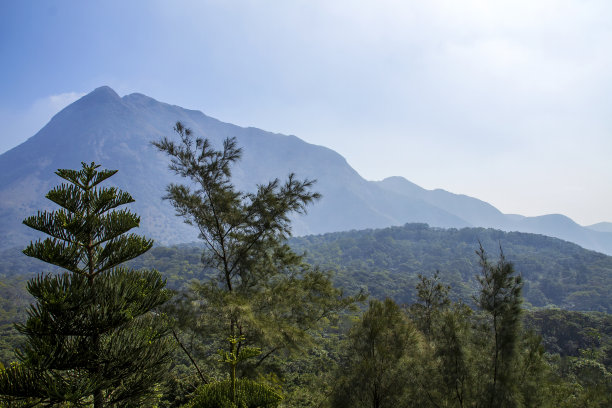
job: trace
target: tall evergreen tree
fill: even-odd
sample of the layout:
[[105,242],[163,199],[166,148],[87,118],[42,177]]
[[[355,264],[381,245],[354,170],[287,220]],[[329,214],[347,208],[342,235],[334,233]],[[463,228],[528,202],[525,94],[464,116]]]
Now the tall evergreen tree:
[[[192,322],[205,330],[207,336],[213,334],[219,339],[231,339],[224,344],[228,354],[238,356],[244,347],[259,347],[262,355],[243,364],[242,371],[261,367],[264,361],[280,351],[298,348],[310,339],[309,332],[335,312],[354,301],[349,298],[343,298],[340,290],[334,288],[328,275],[309,266],[288,247],[286,240],[290,233],[290,214],[305,212],[307,206],[319,198],[319,194],[310,191],[314,181],[298,180],[292,173],[283,184],[277,179],[257,187],[256,192],[248,193],[237,190],[231,182],[231,169],[243,154],[235,139],[225,139],[222,150],[215,150],[207,139],[195,138],[189,129],[177,122],[174,130],[180,138],[180,143],[165,138],[152,144],[171,158],[170,170],[189,180],[190,185],[172,184],[168,186],[166,195],[185,222],[197,228],[205,246],[202,260],[205,266],[216,272],[216,278],[208,282],[193,283],[192,294],[197,301],[187,303],[199,307]],[[237,338],[244,338],[240,343],[231,340]],[[233,380],[234,370],[229,370]]]
[[440,281],[439,271],[436,271],[431,279],[418,273],[419,281],[416,286],[418,302],[410,306],[410,313],[418,328],[428,337],[432,337],[432,320],[436,317],[435,315],[445,309],[450,305],[450,300],[448,296],[451,286],[443,285]]
[[438,366],[441,396],[441,406],[453,406],[462,408],[470,405],[470,401],[473,400],[473,385],[474,367],[472,363],[474,351],[470,346],[471,334],[472,336],[469,317],[472,311],[463,304],[454,304],[439,315],[439,322],[435,337],[435,351],[434,356]]
[[511,407],[520,406],[518,387],[517,369],[516,368],[519,356],[518,347],[521,341],[522,329],[521,321],[522,313],[522,277],[515,274],[514,265],[506,260],[501,247],[499,260],[495,263],[490,263],[482,246],[477,251],[482,269],[481,274],[477,278],[481,288],[477,301],[479,306],[488,316],[487,334],[491,335],[493,342],[492,347],[489,379],[481,403],[482,407]]
[[369,308],[351,329],[349,335],[346,361],[338,371],[338,379],[330,399],[331,406],[337,408],[375,408],[417,406],[426,406],[427,399],[426,392],[413,393],[418,388],[417,363],[422,346],[422,337],[409,319],[396,303],[387,298],[384,302],[371,299]]
[[37,302],[29,308],[27,321],[16,328],[27,337],[19,355],[20,363],[0,373],[0,394],[16,398],[25,398],[49,405],[59,404],[66,401],[79,405],[93,403],[94,408],[147,405],[155,385],[163,379],[170,349],[163,318],[151,312],[170,298],[170,293],[165,288],[165,282],[156,270],[133,271],[119,265],[151,249],[152,240],[127,232],[139,225],[139,217],[128,210],[115,208],[135,201],[129,194],[114,187],[98,186],[118,171],[114,170],[98,170],[99,165],[82,163],[82,170],[59,169],[56,174],[67,182],[51,190],[46,197],[62,208],[49,212],[41,212],[24,220],[24,224],[51,237],[31,243],[23,252],[27,255],[60,267],[68,271],[60,274],[42,274],[29,281],[27,288]]
[[432,350],[427,361],[423,365],[423,384],[427,384],[425,392],[429,396],[426,406],[462,407],[470,405],[470,394],[472,390],[470,359],[471,323],[470,319],[471,309],[461,303],[451,302],[449,298],[450,287],[441,283],[438,270],[431,279],[419,274],[419,281],[416,286],[418,302],[410,306],[409,311],[416,324],[425,335]]

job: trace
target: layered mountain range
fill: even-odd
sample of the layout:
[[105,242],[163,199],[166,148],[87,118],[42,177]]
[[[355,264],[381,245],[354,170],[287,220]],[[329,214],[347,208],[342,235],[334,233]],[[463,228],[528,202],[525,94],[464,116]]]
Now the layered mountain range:
[[62,110],[35,135],[20,145],[0,155],[0,248],[24,245],[36,235],[20,222],[38,210],[54,208],[44,197],[46,192],[63,181],[53,173],[58,168],[81,168],[80,162],[96,162],[106,168],[120,170],[109,182],[131,193],[136,201],[131,208],[141,216],[140,232],[165,245],[197,240],[197,233],[175,216],[172,206],[162,199],[167,183],[179,181],[167,168],[168,160],[151,145],[151,141],[174,136],[172,129],[177,120],[192,129],[195,135],[210,139],[213,146],[220,148],[224,138],[235,137],[243,151],[243,158],[233,170],[233,180],[238,188],[246,191],[277,177],[282,179],[292,172],[300,178],[317,179],[315,189],[324,197],[309,209],[308,214],[294,217],[293,235],[318,234],[328,232],[381,227],[417,222],[445,228],[488,227],[509,231],[531,232],[560,238],[603,253],[612,254],[612,224],[602,223],[584,228],[563,215],[527,217],[502,213],[493,206],[477,199],[440,190],[426,190],[401,177],[392,177],[377,182],[365,180],[339,154],[328,148],[310,144],[296,137],[272,133],[254,128],[245,128],[222,122],[200,112],[162,103],[142,94],[132,94],[121,97],[108,87],[100,87]]

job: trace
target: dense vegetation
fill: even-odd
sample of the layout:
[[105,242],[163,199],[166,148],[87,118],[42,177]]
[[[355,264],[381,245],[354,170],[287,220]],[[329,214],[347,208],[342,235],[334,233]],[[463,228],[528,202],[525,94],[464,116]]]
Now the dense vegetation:
[[62,268],[63,272],[58,274],[41,274],[28,281],[27,289],[36,301],[28,308],[26,321],[14,327],[24,338],[18,354],[18,361],[0,372],[0,393],[13,402],[22,402],[27,405],[49,405],[71,403],[77,406],[92,403],[94,407],[147,405],[151,403],[154,388],[162,381],[169,362],[172,346],[166,335],[167,325],[162,317],[152,311],[172,297],[158,271],[150,270],[134,270],[121,265],[150,249],[153,241],[127,232],[139,225],[140,218],[128,210],[115,208],[134,202],[130,195],[113,187],[98,186],[118,171],[98,170],[99,165],[82,163],[82,170],[59,169],[56,174],[66,181],[49,192],[45,196],[59,206],[59,210],[41,212],[24,220],[24,224],[49,236],[29,244],[23,254]]
[[407,224],[401,227],[333,233],[292,239],[292,247],[298,252],[305,252],[307,261],[337,271],[337,281],[340,286],[352,290],[363,288],[378,299],[388,296],[400,303],[411,303],[416,300],[414,292],[418,274],[430,274],[438,269],[442,279],[452,285],[455,295],[464,300],[469,300],[477,286],[475,271],[478,265],[474,253],[480,242],[487,252],[494,253],[502,247],[507,258],[511,260],[525,281],[523,292],[527,306],[540,307],[556,306],[564,309],[612,312],[612,258],[603,254],[586,250],[572,243],[541,235],[478,228],[450,229],[431,228],[424,224]]
[[224,368],[217,373],[218,378],[207,378],[197,369],[203,383],[188,406],[201,408],[208,407],[276,406],[282,398],[271,385],[250,376],[266,370],[272,357],[283,354],[289,356],[305,348],[314,341],[312,334],[320,330],[327,319],[335,317],[338,312],[351,307],[357,298],[343,297],[341,291],[333,286],[329,275],[311,267],[292,251],[286,242],[290,232],[290,213],[304,213],[307,206],[319,198],[319,194],[311,191],[312,181],[298,179],[291,173],[283,184],[277,179],[257,187],[255,192],[238,191],[231,181],[231,168],[243,153],[234,139],[225,139],[222,150],[214,150],[207,140],[193,137],[190,130],[177,123],[175,129],[181,141],[175,142],[166,138],[152,144],[171,158],[170,170],[185,178],[185,184],[169,184],[166,197],[186,223],[195,226],[204,245],[202,264],[212,275],[208,280],[191,282],[189,290],[172,304],[174,338],[197,367],[192,356],[200,350],[184,346],[177,330],[188,336],[196,336],[216,348]]
[[[284,184],[275,180],[248,194],[235,189],[231,181],[231,165],[240,158],[241,151],[230,138],[219,152],[177,123],[178,143],[165,138],[154,145],[171,157],[171,168],[189,183],[168,185],[166,196],[186,222],[198,230],[202,244],[151,248],[151,241],[126,232],[138,225],[138,217],[128,211],[110,211],[131,201],[129,194],[95,186],[115,173],[84,164],[81,171],[61,170],[57,173],[73,185],[61,185],[47,195],[64,209],[31,217],[24,223],[55,238],[32,243],[24,253],[54,266],[19,256],[17,251],[3,250],[0,292],[0,404],[13,407],[29,406],[286,407],[604,407],[612,405],[612,317],[609,313],[610,258],[555,239],[481,229],[443,230],[418,225],[289,239],[291,213],[304,211],[318,196],[310,190],[312,182],[290,176]],[[172,300],[164,284],[175,291]]]
[[[416,299],[415,288],[418,274],[429,275],[437,270],[443,280],[452,285],[454,298],[469,302],[477,284],[475,278],[478,265],[474,253],[480,241],[487,252],[494,253],[501,247],[525,280],[523,292],[527,307],[556,307],[568,310],[612,312],[612,300],[608,294],[612,292],[612,257],[584,249],[574,244],[546,236],[479,228],[449,229],[432,228],[422,224],[407,224],[401,227],[333,233],[322,235],[290,238],[289,243],[296,253],[304,253],[307,262],[324,270],[334,271],[334,282],[348,293],[356,293],[361,289],[378,299],[389,297],[400,303],[413,303]],[[141,257],[131,261],[130,265],[137,268],[154,268],[160,271],[168,281],[168,288],[184,290],[192,279],[203,280],[212,273],[201,265],[202,244],[194,244],[169,247],[155,247]],[[0,276],[4,277],[4,283],[12,287],[11,279],[23,280],[32,275],[32,271],[53,269],[41,263],[23,256],[18,248],[1,250]]]

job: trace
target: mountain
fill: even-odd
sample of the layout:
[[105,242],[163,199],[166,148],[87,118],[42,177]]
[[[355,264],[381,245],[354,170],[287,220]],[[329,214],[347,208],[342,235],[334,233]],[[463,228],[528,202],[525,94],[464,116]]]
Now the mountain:
[[100,163],[106,168],[120,170],[110,181],[132,195],[136,201],[132,208],[141,216],[141,232],[164,244],[191,241],[197,238],[195,231],[176,218],[170,204],[162,200],[166,185],[176,179],[167,168],[167,158],[152,147],[150,141],[173,135],[172,127],[180,120],[197,135],[209,138],[218,148],[225,137],[235,137],[244,150],[243,159],[234,170],[234,181],[240,189],[253,189],[256,183],[264,183],[276,177],[283,178],[293,171],[298,177],[318,180],[315,189],[325,197],[311,209],[308,217],[296,217],[293,233],[302,234],[385,226],[411,221],[425,221],[433,225],[464,226],[465,222],[456,216],[417,199],[404,199],[365,180],[337,153],[324,147],[309,144],[296,137],[271,133],[254,128],[243,128],[211,118],[200,112],[162,103],[141,94],[132,94],[120,98],[110,87],[101,87],[62,110],[32,138],[0,156],[0,247],[22,245],[35,235],[20,223],[26,217],[51,206],[43,195],[53,186],[62,182],[53,172],[59,168],[80,168],[80,161]]
[[612,232],[612,223],[608,222],[602,222],[600,223],[595,224],[585,227],[587,228],[595,231],[604,232]]
[[532,217],[528,217],[512,214],[504,214],[491,205],[475,198],[463,195],[454,194],[441,189],[427,190],[420,187],[402,177],[390,177],[374,183],[385,189],[407,197],[415,197],[450,213],[457,215],[474,227],[483,227],[499,229],[505,231],[516,231],[541,234],[567,240],[588,249],[594,250],[608,254],[612,254],[612,223],[602,223],[587,227],[583,227],[564,215],[555,214]]
[[471,226],[495,226],[500,229],[505,229],[506,225],[509,221],[507,217],[494,207],[486,202],[464,195],[454,194],[441,189],[427,190],[409,181],[402,177],[394,176],[374,183],[386,190],[391,191],[406,197],[415,197],[450,213],[459,215]]
[[378,299],[390,297],[398,302],[409,304],[417,300],[415,287],[418,282],[418,274],[429,276],[438,271],[442,282],[452,286],[453,296],[470,304],[479,285],[475,279],[481,269],[476,251],[480,245],[485,249],[491,262],[497,262],[501,246],[506,259],[514,264],[516,270],[524,279],[523,293],[527,306],[542,307],[557,307],[570,310],[612,311],[612,257],[582,248],[576,244],[543,235],[478,228],[445,229],[428,227],[424,224],[408,224],[398,227],[331,233],[320,235],[291,238],[290,245],[299,253],[306,253],[306,260],[324,270],[334,270],[336,282],[350,294],[362,289]]
[[[417,223],[379,229],[356,230],[290,238],[289,245],[298,253],[306,253],[305,260],[325,271],[333,271],[334,282],[349,295],[363,290],[379,300],[389,296],[399,303],[410,304],[416,300],[416,286],[419,274],[429,276],[438,271],[442,282],[452,286],[452,297],[470,304],[479,285],[476,279],[482,269],[475,251],[482,245],[492,263],[498,260],[500,245],[507,260],[513,263],[516,271],[524,278],[523,293],[527,307],[553,307],[572,310],[612,312],[612,256],[584,249],[573,243],[542,235],[481,228],[435,228]],[[203,246],[199,242],[168,247],[158,246],[127,264],[134,268],[153,268],[161,272],[171,289],[186,289],[192,280],[205,280],[211,277],[211,269],[202,268],[201,259]],[[38,272],[58,270],[36,259],[26,257],[14,248],[0,249],[0,315],[14,315],[28,305],[24,282]],[[0,319],[0,329],[7,320]]]
[[176,217],[170,204],[161,199],[168,183],[178,180],[167,169],[168,159],[149,143],[164,136],[173,137],[173,125],[179,120],[193,130],[195,135],[209,138],[214,146],[220,147],[224,138],[233,136],[244,150],[243,158],[233,171],[235,185],[242,190],[252,190],[257,183],[264,183],[276,177],[283,178],[293,172],[300,178],[317,179],[315,189],[323,195],[322,200],[310,208],[308,215],[294,217],[294,235],[319,234],[327,232],[401,225],[408,222],[420,222],[439,227],[493,226],[507,230],[515,229],[558,236],[595,250],[612,254],[612,232],[583,228],[568,219],[555,216],[532,222],[525,218],[505,215],[490,205],[470,197],[457,195],[440,190],[425,190],[399,177],[377,182],[366,181],[337,153],[327,148],[310,144],[296,137],[267,132],[259,129],[239,127],[207,116],[201,112],[159,102],[147,96],[136,93],[121,97],[108,87],[100,87],[62,110],[35,135],[22,144],[0,155],[0,248],[23,245],[36,235],[20,222],[38,210],[52,208],[44,194],[62,181],[53,172],[59,168],[80,168],[80,161],[100,163],[104,168],[119,169],[119,173],[108,181],[132,194],[136,201],[132,207],[141,217],[141,233],[153,238],[161,245],[197,240],[196,232]]

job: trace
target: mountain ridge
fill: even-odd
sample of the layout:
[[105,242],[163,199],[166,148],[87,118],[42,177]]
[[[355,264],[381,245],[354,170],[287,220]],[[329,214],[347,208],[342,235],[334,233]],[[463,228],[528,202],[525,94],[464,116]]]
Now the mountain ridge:
[[612,254],[612,232],[589,229],[559,218],[517,217],[504,214],[486,202],[470,197],[439,190],[426,190],[397,175],[379,182],[365,180],[340,154],[326,147],[310,144],[295,136],[269,132],[253,127],[240,127],[208,116],[201,112],[161,102],[143,94],[134,93],[120,97],[111,87],[101,86],[57,113],[40,131],[20,145],[0,155],[0,247],[22,244],[35,236],[20,221],[40,209],[51,208],[44,198],[46,191],[62,181],[52,173],[59,168],[80,168],[80,161],[100,163],[104,168],[120,169],[112,182],[122,189],[131,193],[136,200],[133,209],[142,217],[141,231],[165,245],[195,240],[198,234],[175,217],[171,205],[161,199],[167,184],[178,179],[167,170],[168,159],[152,147],[150,141],[173,135],[172,128],[178,120],[191,128],[196,136],[209,138],[217,149],[225,137],[236,137],[244,152],[242,160],[233,170],[233,179],[237,188],[246,191],[277,177],[283,178],[294,172],[299,178],[317,179],[314,189],[322,193],[323,199],[309,209],[308,215],[293,217],[294,233],[300,235],[369,228],[377,228],[414,222],[423,222],[436,227],[494,227],[546,234],[554,233],[588,248]]

